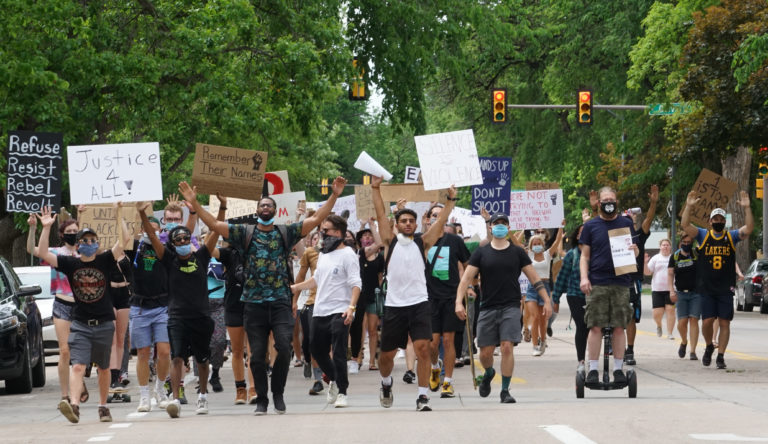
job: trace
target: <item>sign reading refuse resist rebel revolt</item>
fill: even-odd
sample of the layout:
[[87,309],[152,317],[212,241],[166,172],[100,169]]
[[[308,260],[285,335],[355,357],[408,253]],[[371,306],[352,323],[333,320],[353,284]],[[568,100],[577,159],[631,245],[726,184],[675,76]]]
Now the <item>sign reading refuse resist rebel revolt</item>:
[[9,133],[8,157],[7,162],[7,185],[6,212],[39,213],[43,207],[50,206],[55,213],[61,207],[61,186],[62,152],[63,141],[61,133],[41,133],[22,131],[14,131]]
[[263,152],[236,148],[197,143],[196,148],[192,178],[192,183],[196,186],[199,194],[213,194],[220,193],[225,196],[253,200],[258,200],[262,197],[267,161],[267,153]]

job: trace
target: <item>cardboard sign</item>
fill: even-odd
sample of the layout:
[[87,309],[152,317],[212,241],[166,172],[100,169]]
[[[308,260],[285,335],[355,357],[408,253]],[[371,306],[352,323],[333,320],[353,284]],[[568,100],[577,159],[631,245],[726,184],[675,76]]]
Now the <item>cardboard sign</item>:
[[516,191],[511,193],[510,204],[510,230],[534,229],[539,228],[559,228],[564,218],[564,208],[562,194],[562,190],[558,189],[546,190]]
[[[716,208],[721,208],[725,209],[732,198],[738,189],[738,184],[723,177],[707,169],[702,169],[693,187],[693,191],[701,198],[697,204],[690,208],[689,213],[692,222],[701,227],[708,227],[709,218],[712,210]],[[682,209],[679,214],[682,215]]]
[[384,202],[397,202],[397,199],[404,198],[409,202],[431,202],[435,201],[445,203],[448,195],[445,189],[439,190],[425,191],[424,184],[382,184],[380,188],[382,198]]
[[192,182],[197,188],[198,193],[215,195],[217,192],[228,197],[256,200],[261,198],[265,179],[267,159],[267,153],[265,152],[197,143],[196,147],[192,178]]
[[276,195],[291,192],[289,178],[287,170],[283,170],[279,171],[266,173],[265,177],[268,187],[268,196]]
[[[84,212],[79,213],[78,222],[80,229],[91,228],[98,234],[100,246],[102,250],[111,249],[119,239],[119,234],[118,225],[116,220],[115,209],[112,205],[88,205]],[[127,229],[130,240],[122,246],[127,249],[132,248],[133,240],[142,233],[142,226],[138,211],[134,205],[122,206],[122,212],[123,218],[126,222]],[[146,211],[147,216],[153,216],[151,205]]]
[[[275,223],[280,224],[288,224],[296,222],[297,213],[297,209],[299,205],[306,201],[305,192],[301,192],[287,193],[271,196],[275,201],[277,205],[275,216]],[[254,224],[257,217],[258,209],[258,201],[256,201],[227,197],[227,209],[225,214],[226,220],[238,219],[238,222],[246,220],[240,218],[255,216],[247,220],[253,219]],[[211,195],[209,202],[209,212],[215,216],[217,215],[220,202],[215,195]]]
[[481,215],[481,209],[484,208],[491,214],[501,213],[505,214],[509,214],[509,198],[511,191],[512,158],[480,157],[480,163],[483,179],[483,185],[472,186],[472,214],[477,215]]
[[370,185],[364,185],[360,186],[356,186],[355,189],[356,214],[359,219],[366,221],[372,217],[376,218],[376,213],[372,197],[372,190]]
[[449,188],[452,184],[458,187],[476,185],[481,185],[483,181],[475,142],[472,129],[460,131],[443,133],[421,136],[415,136],[415,142],[418,154],[425,191]]
[[53,212],[58,212],[61,205],[61,183],[63,136],[59,133],[43,133],[23,131],[11,131],[9,135],[8,156],[7,160],[6,211],[10,212],[33,213],[40,213],[43,207],[51,207]]
[[404,180],[404,184],[410,184],[419,183],[420,175],[420,168],[412,166],[406,166]]
[[610,243],[612,258],[615,270],[617,276],[630,273],[635,273],[637,270],[636,259],[633,250],[629,249],[632,242],[631,232],[629,227],[608,230],[609,239]]
[[162,187],[159,145],[156,141],[149,143],[137,143],[79,146],[69,146],[67,149],[71,204],[84,204],[162,200]]
[[543,190],[556,189],[560,188],[558,182],[526,182],[526,190]]

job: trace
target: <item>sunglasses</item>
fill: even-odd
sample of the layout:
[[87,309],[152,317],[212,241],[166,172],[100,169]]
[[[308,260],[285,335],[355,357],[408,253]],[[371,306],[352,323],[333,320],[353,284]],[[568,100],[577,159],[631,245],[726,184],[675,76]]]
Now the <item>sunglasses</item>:
[[177,236],[173,238],[174,243],[188,243],[191,241],[191,237],[182,235],[183,236]]
[[94,244],[98,243],[98,239],[96,238],[90,238],[88,239],[81,239],[79,242],[79,243],[84,244]]

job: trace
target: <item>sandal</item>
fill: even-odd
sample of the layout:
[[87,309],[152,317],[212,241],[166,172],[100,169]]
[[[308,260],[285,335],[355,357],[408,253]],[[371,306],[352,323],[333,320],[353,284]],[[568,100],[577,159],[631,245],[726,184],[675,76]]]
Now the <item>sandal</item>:
[[526,342],[531,342],[531,332],[529,328],[527,327],[526,327],[523,332],[524,340]]
[[83,391],[81,392],[80,399],[80,403],[84,403],[88,401],[89,397],[89,393],[85,384],[84,382],[83,387]]
[[369,371],[377,371],[379,370],[377,366],[375,365],[377,364],[371,364],[373,365],[369,365]]

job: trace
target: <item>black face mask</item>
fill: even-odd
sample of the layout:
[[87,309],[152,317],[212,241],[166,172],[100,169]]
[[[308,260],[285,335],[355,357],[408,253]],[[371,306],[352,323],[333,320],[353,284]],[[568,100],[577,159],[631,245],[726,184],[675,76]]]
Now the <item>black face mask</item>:
[[690,254],[692,250],[692,245],[690,244],[682,244],[681,246],[681,250],[687,254]]
[[605,214],[609,216],[611,216],[616,213],[617,209],[617,203],[615,202],[601,202],[600,205],[601,211]]
[[64,233],[62,236],[62,240],[67,244],[73,246],[75,245],[77,241],[76,236],[77,238],[77,233]]
[[354,249],[356,246],[356,241],[353,239],[344,238],[344,245],[351,247]]
[[321,250],[322,253],[329,253],[337,249],[339,245],[343,242],[343,238],[339,237],[324,235],[323,238],[323,244]]
[[723,222],[713,222],[712,225],[713,230],[716,232],[721,232],[723,231],[725,227],[725,223]]

